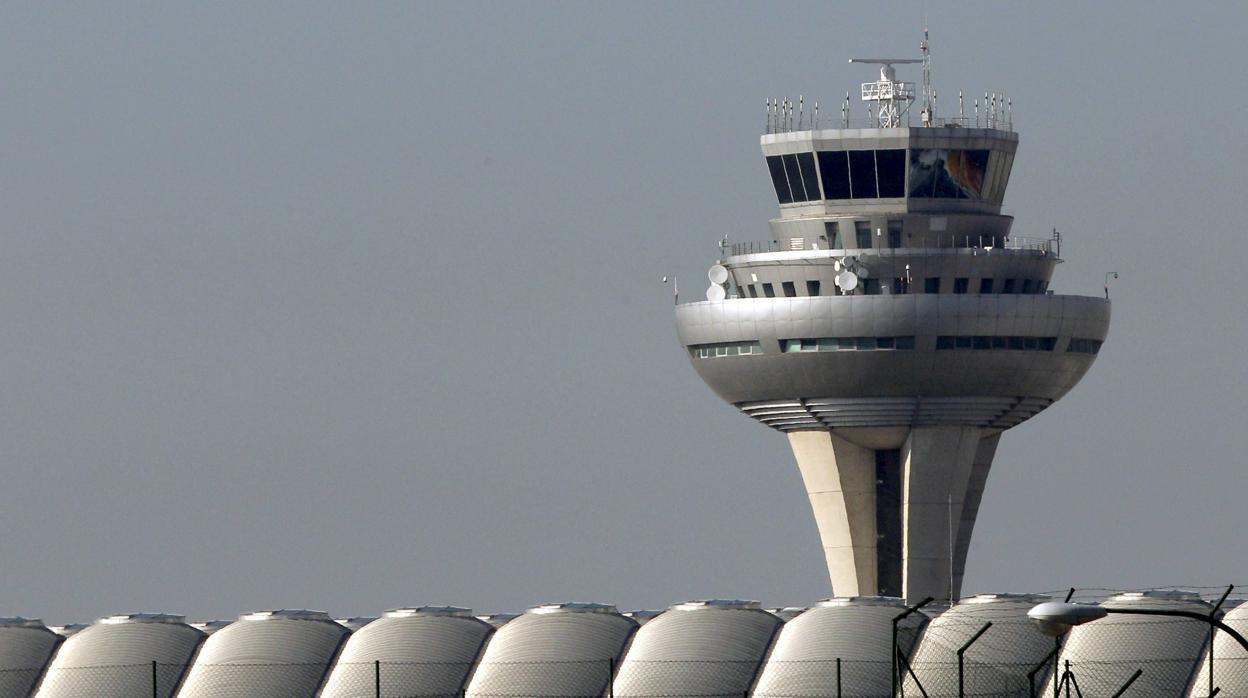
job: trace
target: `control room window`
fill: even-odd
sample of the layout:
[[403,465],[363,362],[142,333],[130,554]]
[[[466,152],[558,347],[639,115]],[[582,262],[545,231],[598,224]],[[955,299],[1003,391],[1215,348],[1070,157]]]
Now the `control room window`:
[[850,168],[851,194],[853,199],[878,198],[878,194],[875,176],[875,153],[871,150],[848,152]]
[[892,294],[904,294],[909,293],[909,280],[905,277],[894,277],[892,285]]
[[876,150],[876,156],[879,192],[879,196],[883,198],[899,198],[905,196],[906,149]]
[[769,283],[762,283],[763,288],[764,296],[768,298],[774,298],[775,294],[773,284]]
[[1007,279],[1004,281],[1004,285],[1001,292],[1004,294],[1012,294],[1016,292],[1015,290],[1017,282],[1017,279]]
[[894,249],[902,247],[902,233],[903,225],[902,221],[891,220],[887,222],[888,247]]
[[813,153],[809,152],[806,152],[795,155],[804,184],[805,192],[807,200],[819,200],[821,196],[818,190],[818,178],[815,169],[815,162]]
[[747,287],[749,298],[756,298],[758,297],[757,293],[757,289],[755,284],[749,284]]
[[1021,293],[1026,294],[1031,294],[1033,289],[1033,280],[1029,279],[1024,280]]
[[767,165],[770,173],[779,203],[782,204],[792,203],[793,199],[786,174],[782,156],[772,156],[766,158]]
[[849,178],[849,170],[847,153],[843,151],[820,151],[818,155],[818,164],[824,191],[824,199],[849,199],[851,194]]
[[940,291],[940,277],[925,277],[924,292],[928,294],[938,294]]
[[876,278],[861,279],[862,287],[865,295],[879,295],[881,292],[881,287],[880,280]]
[[993,293],[994,280],[991,278],[983,278],[981,280],[979,293],[986,295]]
[[794,202],[802,202],[808,200],[803,188],[802,178],[796,155],[794,154],[787,154],[782,156],[785,170],[792,193],[792,198]]
[[782,282],[782,289],[784,297],[796,297],[796,291],[794,282],[785,281],[787,282]]
[[857,248],[862,249],[868,249],[872,248],[871,232],[870,223],[867,221],[854,221]]
[[807,296],[816,296],[820,295],[820,280],[809,280],[806,282]]
[[964,277],[959,278],[955,278],[954,283],[953,293],[958,294],[966,294],[968,291],[969,279]]

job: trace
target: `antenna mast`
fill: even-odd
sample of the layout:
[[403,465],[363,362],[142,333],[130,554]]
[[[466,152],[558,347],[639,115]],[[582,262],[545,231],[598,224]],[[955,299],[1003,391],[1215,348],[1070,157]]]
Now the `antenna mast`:
[[924,126],[930,126],[935,120],[935,93],[931,86],[931,74],[930,55],[929,32],[925,22],[923,37],[920,46],[922,57],[922,87],[923,107],[921,113],[921,119]]

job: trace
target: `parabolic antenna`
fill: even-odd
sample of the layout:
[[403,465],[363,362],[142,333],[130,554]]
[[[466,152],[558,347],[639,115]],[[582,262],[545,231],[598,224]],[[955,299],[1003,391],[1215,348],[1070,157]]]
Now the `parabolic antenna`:
[[870,276],[870,272],[868,268],[861,266],[857,266],[854,271],[857,275],[862,278],[867,278]]
[[843,291],[848,292],[854,290],[858,284],[858,277],[855,273],[848,271],[844,271],[837,275],[835,279],[837,284]]
[[708,277],[711,283],[716,285],[725,283],[728,279],[728,272],[726,268],[718,263],[709,268],[708,273]]
[[726,292],[724,288],[717,284],[713,284],[708,287],[706,294],[708,301],[723,301],[726,297]]

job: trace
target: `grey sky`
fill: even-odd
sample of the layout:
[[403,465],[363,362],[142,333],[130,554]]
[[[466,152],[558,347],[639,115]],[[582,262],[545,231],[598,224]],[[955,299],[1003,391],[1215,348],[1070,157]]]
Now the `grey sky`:
[[[0,323],[1,612],[67,621],[145,609],[221,618],[264,607],[308,607],[359,615],[403,604],[454,603],[496,611],[573,598],[648,608],[703,596],[751,597],[776,605],[809,603],[829,594],[818,538],[786,441],[722,404],[698,380],[676,340],[665,273],[677,272],[688,298],[700,297],[717,238],[764,239],[775,204],[757,141],[766,97],[803,94],[833,106],[871,72],[844,62],[852,54],[916,54],[923,12],[921,3],[765,4],[7,4],[0,8]],[[948,114],[958,92],[1008,91],[1022,140],[1006,204],[1018,234],[1066,233],[1057,291],[1099,293],[1104,271],[1119,270],[1110,338],[1087,379],[1056,407],[1007,434],[996,458],[968,562],[966,592],[1247,582],[1244,432],[1247,327],[1241,287],[1248,107],[1242,64],[1245,3],[929,3],[936,84]]]

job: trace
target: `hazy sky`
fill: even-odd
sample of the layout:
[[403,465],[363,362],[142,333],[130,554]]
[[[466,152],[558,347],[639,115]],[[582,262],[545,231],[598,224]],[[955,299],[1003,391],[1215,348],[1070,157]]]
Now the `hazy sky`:
[[[456,603],[487,612],[573,599],[649,608],[706,596],[757,598],[772,605],[809,604],[830,592],[815,526],[786,440],[725,406],[698,380],[676,338],[666,273],[678,273],[689,299],[700,297],[719,237],[761,241],[777,208],[758,144],[765,97],[805,95],[831,106],[873,73],[845,60],[858,54],[917,54],[924,4],[506,3],[491,4],[25,3],[0,5],[0,377],[0,612],[65,622],[121,612],[166,611],[225,618],[267,607],[314,607],[345,616],[422,603]],[[1248,3],[929,3],[935,82],[948,115],[957,90],[1008,92],[1022,140],[1006,203],[1018,235],[1066,234],[1057,291],[1100,294],[1105,271],[1119,271],[1109,340],[1084,382],[1056,406],[1007,434],[998,452],[969,557],[965,592],[1248,583],[1248,481],[1244,453],[1247,323],[1242,280],[1248,104],[1242,57]]]

